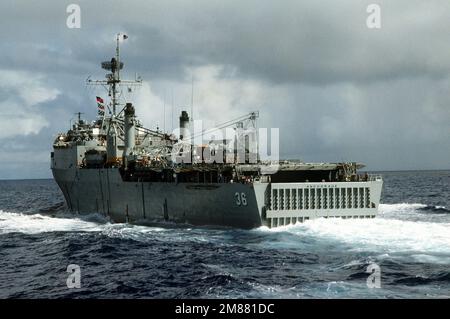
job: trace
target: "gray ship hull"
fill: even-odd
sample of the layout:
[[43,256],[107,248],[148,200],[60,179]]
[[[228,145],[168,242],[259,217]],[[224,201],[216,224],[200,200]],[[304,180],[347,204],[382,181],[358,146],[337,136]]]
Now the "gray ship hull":
[[263,197],[267,184],[256,185],[236,183],[213,183],[207,184],[183,183],[141,182],[124,182],[117,168],[93,169],[59,169],[53,168],[52,171],[55,179],[63,193],[69,209],[76,213],[84,214],[97,212],[109,217],[113,222],[128,222],[136,224],[146,224],[154,222],[166,222],[185,223],[195,225],[215,225],[242,228],[251,228],[258,227],[264,224],[260,213],[262,206]]
[[53,175],[63,193],[70,211],[81,214],[99,213],[110,218],[114,222],[127,222],[135,224],[146,224],[165,222],[232,227],[248,229],[263,226],[276,227],[318,218],[372,218],[376,216],[382,189],[382,179],[377,177],[364,182],[336,182],[276,183],[256,182],[247,184],[239,183],[176,183],[123,181],[118,168],[89,169],[71,168],[52,168]]

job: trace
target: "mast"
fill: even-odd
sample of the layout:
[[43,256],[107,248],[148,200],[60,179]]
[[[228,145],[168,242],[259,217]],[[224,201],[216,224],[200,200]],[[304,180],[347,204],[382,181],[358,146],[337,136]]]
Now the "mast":
[[74,114],[77,115],[78,121],[78,123],[81,123],[81,115],[85,113],[79,112],[78,112]]
[[[118,33],[116,37],[116,59],[117,65],[115,69],[113,66],[113,77],[114,79],[112,83],[112,100],[113,116],[117,115],[116,114],[116,107],[117,103],[116,94],[117,93],[116,88],[116,84],[120,83],[120,33]],[[126,39],[125,36],[124,39]]]
[[[117,107],[120,107],[119,99],[120,95],[119,88],[122,83],[128,86],[136,86],[141,85],[142,81],[141,78],[136,76],[134,80],[120,80],[120,71],[123,67],[124,63],[120,61],[120,41],[128,38],[127,34],[119,33],[116,36],[116,49],[114,57],[109,61],[105,61],[101,63],[102,69],[112,72],[106,74],[106,80],[92,80],[88,77],[87,85],[92,85],[103,86],[108,92],[111,99],[110,104],[112,108],[111,116],[106,119],[107,126],[106,130],[107,144],[107,165],[116,165],[120,157],[119,144],[121,143],[119,140],[125,141],[125,132],[126,124],[122,117],[123,109],[117,113]],[[125,108],[126,104],[124,104],[124,110]],[[132,129],[134,131],[134,125]]]
[[135,80],[120,80],[120,71],[123,67],[124,63],[120,61],[120,44],[121,40],[129,39],[127,35],[119,32],[116,36],[116,45],[115,56],[109,61],[105,61],[101,63],[102,69],[107,70],[112,72],[106,75],[106,80],[94,80],[88,79],[87,82],[88,85],[98,85],[107,86],[109,95],[111,98],[112,114],[111,118],[115,118],[117,115],[117,107],[121,105],[118,100],[119,98],[119,87],[121,84],[125,84],[129,86],[137,85],[141,85],[142,81],[140,77],[136,77]]
[[[193,112],[194,112],[193,107],[194,109],[194,76],[192,73],[191,84],[191,121],[195,120],[194,119]],[[193,128],[193,125],[192,126]]]

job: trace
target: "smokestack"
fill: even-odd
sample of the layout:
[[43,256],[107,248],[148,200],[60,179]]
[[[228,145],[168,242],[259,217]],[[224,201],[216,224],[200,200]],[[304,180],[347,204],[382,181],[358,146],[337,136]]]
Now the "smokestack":
[[183,110],[179,118],[180,134],[180,139],[186,138],[186,137],[190,135],[189,132],[189,117],[187,112]]
[[125,148],[124,157],[126,157],[132,154],[134,150],[135,144],[135,110],[131,103],[127,103],[125,107],[124,113],[125,117]]

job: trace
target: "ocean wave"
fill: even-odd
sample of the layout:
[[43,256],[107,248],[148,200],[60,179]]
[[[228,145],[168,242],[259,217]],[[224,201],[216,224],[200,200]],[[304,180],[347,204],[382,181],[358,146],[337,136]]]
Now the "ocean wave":
[[426,207],[422,207],[418,209],[419,211],[430,212],[438,214],[449,214],[450,212],[450,210],[445,207],[446,206],[440,206],[428,205],[424,206]]
[[49,214],[60,213],[65,212],[67,208],[65,202],[61,201],[52,205],[40,208],[39,208],[37,212],[43,214]]
[[418,203],[400,203],[396,204],[379,204],[379,216],[406,214],[423,213],[427,214],[431,213],[440,214],[450,214],[450,210],[444,206],[434,205],[430,205]]
[[53,217],[40,214],[24,214],[7,212],[0,210],[0,234],[15,232],[33,234],[47,232],[98,232],[107,237],[145,242],[159,241],[164,242],[194,242],[202,244],[212,244],[216,246],[241,245],[251,246],[255,245],[278,249],[319,249],[323,247],[335,249],[348,249],[353,251],[374,252],[378,254],[405,253],[410,256],[416,256],[421,261],[432,260],[440,260],[446,262],[450,261],[450,223],[442,223],[394,219],[399,212],[411,213],[428,206],[423,204],[403,204],[380,204],[380,215],[391,216],[391,218],[359,219],[316,219],[297,224],[270,229],[264,226],[251,231],[228,229],[218,229],[195,227],[172,228],[168,227],[153,227],[110,223],[104,216],[97,214],[79,216],[66,213]]
[[450,223],[450,211],[447,207],[443,206],[427,204],[417,203],[399,203],[397,204],[381,204],[380,203],[377,218],[391,219],[402,220],[416,222],[427,222],[446,223]]
[[379,215],[383,216],[384,215],[394,214],[405,213],[413,213],[428,206],[429,205],[418,203],[398,203],[396,204],[380,204],[378,209],[379,211]]
[[76,218],[59,218],[38,214],[29,214],[6,212],[0,209],[0,234],[17,232],[21,233],[32,234],[48,232],[69,231],[99,231],[101,228],[98,222],[87,221],[93,216],[85,216],[86,219]]
[[66,212],[62,212],[55,215],[19,213],[7,212],[0,210],[0,234],[13,233],[35,234],[53,232],[97,232],[107,237],[116,239],[133,240],[139,242],[150,242],[155,240],[169,242],[191,241],[198,242],[208,242],[219,241],[220,235],[215,230],[204,228],[180,228],[168,227],[142,226],[124,223],[111,223],[107,217],[97,213],[82,215],[76,215]]
[[[422,255],[439,255],[446,258],[450,257],[450,223],[437,223],[378,218],[372,219],[328,219],[321,218],[307,221],[305,223],[286,226],[271,229],[261,228],[258,230],[269,232],[286,232],[301,238],[317,238],[331,242],[344,244],[346,248],[355,251],[365,251],[383,253],[404,253]],[[289,241],[295,240],[295,237],[288,237]],[[285,243],[291,248],[293,243]]]
[[101,229],[102,235],[112,238],[122,239],[127,240],[133,240],[139,242],[147,242],[155,239],[155,233],[157,233],[157,238],[163,238],[163,233],[169,231],[168,229],[157,227],[140,226],[128,224],[118,223],[116,224],[111,224],[107,225]]
[[409,276],[395,280],[395,283],[398,284],[408,285],[410,286],[423,285],[437,283],[437,284],[450,282],[450,272],[442,272],[428,277],[428,276],[419,275]]

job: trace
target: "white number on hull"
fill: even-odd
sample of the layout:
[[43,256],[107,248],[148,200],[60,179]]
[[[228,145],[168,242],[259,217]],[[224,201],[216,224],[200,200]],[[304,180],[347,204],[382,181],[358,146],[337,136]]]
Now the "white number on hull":
[[246,194],[245,193],[241,193],[241,201],[243,206],[247,206]]
[[236,205],[239,206],[247,206],[247,202],[246,195],[245,193],[241,193],[237,192],[235,193]]

